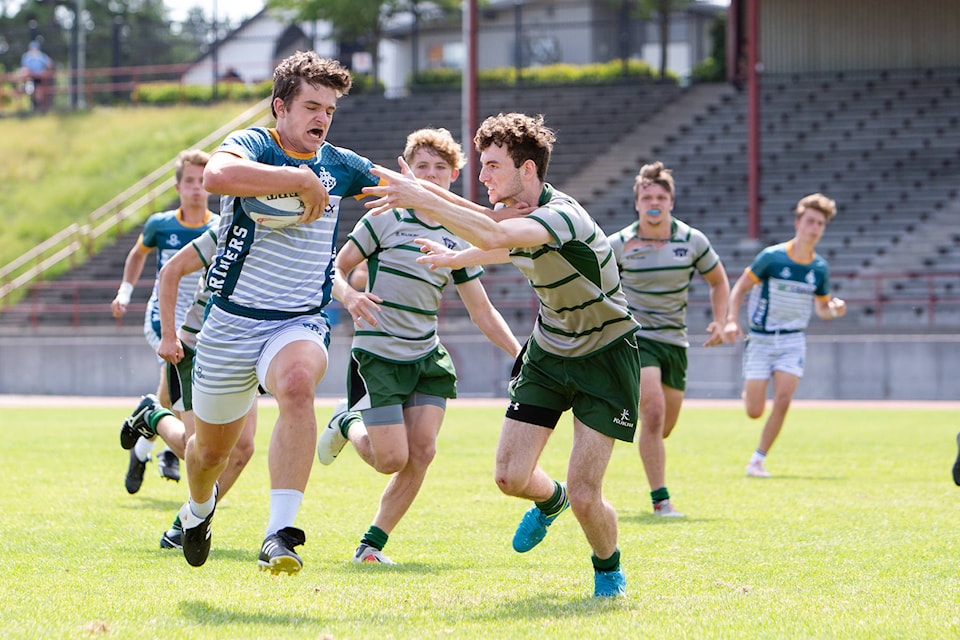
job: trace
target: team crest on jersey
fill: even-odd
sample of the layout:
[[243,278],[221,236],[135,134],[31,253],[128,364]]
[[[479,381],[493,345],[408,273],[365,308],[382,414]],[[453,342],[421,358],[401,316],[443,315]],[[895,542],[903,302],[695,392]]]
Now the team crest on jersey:
[[814,285],[816,282],[816,277],[813,271],[811,270],[809,271],[808,271],[804,279],[808,284]]
[[326,190],[329,192],[336,186],[337,182],[335,177],[327,171],[324,167],[320,167],[317,173],[318,176]]
[[791,277],[792,273],[790,269],[790,268],[785,266],[781,269],[780,276],[784,279],[788,279]]
[[456,245],[455,241],[448,237],[444,236],[442,239],[443,244],[447,249],[454,250]]
[[181,245],[181,243],[176,233],[171,233],[168,238],[168,244],[172,247],[177,247]]
[[680,259],[685,258],[688,254],[690,250],[686,247],[678,247],[673,249],[673,251],[675,258]]

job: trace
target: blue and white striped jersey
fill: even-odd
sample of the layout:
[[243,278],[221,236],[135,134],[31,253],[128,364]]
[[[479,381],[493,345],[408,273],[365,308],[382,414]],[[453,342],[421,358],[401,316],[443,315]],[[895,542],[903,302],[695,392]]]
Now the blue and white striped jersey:
[[748,307],[750,331],[760,333],[802,331],[807,328],[812,310],[814,298],[827,298],[829,294],[829,269],[826,260],[817,254],[808,262],[800,262],[792,256],[792,241],[767,247],[758,255],[747,270],[757,284],[751,291]]
[[332,265],[339,219],[339,205],[342,198],[360,195],[364,187],[377,185],[380,180],[369,171],[374,166],[369,160],[349,150],[324,143],[315,154],[304,154],[287,151],[282,148],[275,130],[257,127],[231,133],[215,152],[227,152],[258,162],[275,166],[308,166],[320,177],[330,196],[329,206],[320,219],[311,223],[276,229],[256,224],[243,210],[240,197],[222,196],[221,222],[218,234],[218,253],[207,273],[207,283],[217,299],[216,304],[226,301],[226,309],[236,314],[265,319],[275,317],[270,313],[295,314],[320,309],[331,301]]

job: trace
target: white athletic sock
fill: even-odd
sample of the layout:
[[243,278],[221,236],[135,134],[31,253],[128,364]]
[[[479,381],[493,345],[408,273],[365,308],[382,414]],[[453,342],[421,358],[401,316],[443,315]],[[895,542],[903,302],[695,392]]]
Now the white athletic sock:
[[190,508],[193,514],[199,518],[202,519],[206,518],[214,509],[216,502],[216,491],[214,491],[208,500],[202,503],[197,503],[191,496],[189,500]]
[[270,491],[270,515],[266,531],[265,537],[272,535],[281,529],[293,525],[302,502],[304,493],[290,489],[279,489]]
[[766,454],[759,451],[755,451],[751,456],[749,464],[762,464],[765,460]]
[[140,437],[135,445],[134,450],[136,457],[142,462],[147,460],[154,447],[155,442],[142,437]]

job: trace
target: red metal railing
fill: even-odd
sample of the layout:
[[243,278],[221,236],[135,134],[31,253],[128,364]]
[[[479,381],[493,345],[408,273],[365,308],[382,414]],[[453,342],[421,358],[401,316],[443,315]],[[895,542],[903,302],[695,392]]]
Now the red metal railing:
[[[838,272],[830,275],[837,295],[847,301],[849,314],[873,315],[875,326],[884,325],[884,317],[897,310],[913,316],[911,324],[916,325],[919,318],[926,326],[945,325],[937,319],[960,323],[960,272],[888,272],[868,274]],[[18,319],[25,321],[21,328],[37,329],[42,325],[78,328],[95,326],[120,327],[141,326],[145,305],[141,302],[131,304],[125,316],[119,319],[112,319],[110,304],[115,294],[117,281],[76,280],[34,283],[28,296],[17,305],[0,311],[0,326],[9,326]],[[492,275],[483,276],[483,282],[490,298],[501,312],[527,313],[532,319],[538,307],[537,297],[521,275]],[[457,318],[463,307],[455,295],[448,295],[441,302],[441,321]],[[690,302],[690,309],[705,309],[710,306],[706,296],[694,295]],[[52,291],[68,292],[60,301],[50,302],[43,299]],[[153,287],[153,280],[142,280],[137,283],[137,292],[148,291]]]

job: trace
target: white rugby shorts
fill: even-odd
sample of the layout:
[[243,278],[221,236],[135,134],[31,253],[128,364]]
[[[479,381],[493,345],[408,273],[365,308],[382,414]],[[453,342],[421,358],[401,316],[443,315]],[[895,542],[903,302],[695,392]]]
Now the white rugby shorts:
[[803,377],[806,352],[806,343],[805,332],[800,332],[767,334],[749,333],[743,357],[743,379],[748,380],[766,380],[771,378],[774,371],[783,371],[799,377]]
[[227,424],[243,417],[253,405],[258,393],[258,384],[268,391],[265,380],[271,361],[283,347],[293,342],[304,340],[314,342],[326,351],[329,340],[329,327],[324,316],[319,313],[280,320],[261,320],[234,315],[216,306],[212,306],[199,334],[193,374],[193,404],[195,416],[210,424]]

